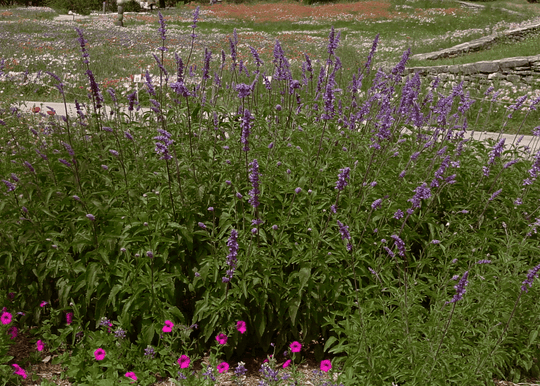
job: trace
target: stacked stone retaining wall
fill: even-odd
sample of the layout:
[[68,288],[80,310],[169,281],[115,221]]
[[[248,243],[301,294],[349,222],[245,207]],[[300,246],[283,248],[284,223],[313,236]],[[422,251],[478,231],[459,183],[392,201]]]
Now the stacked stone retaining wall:
[[446,65],[423,67],[410,67],[405,70],[405,74],[412,74],[417,73],[430,79],[438,78],[445,81],[464,81],[465,85],[471,82],[496,86],[497,85],[507,85],[526,84],[530,86],[536,86],[540,87],[540,55],[524,57],[514,57],[491,61],[483,61],[474,63],[459,65]]

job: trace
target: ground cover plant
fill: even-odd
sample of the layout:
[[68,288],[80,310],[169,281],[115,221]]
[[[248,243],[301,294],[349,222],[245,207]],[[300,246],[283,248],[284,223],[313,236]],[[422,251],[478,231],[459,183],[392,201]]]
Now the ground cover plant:
[[[391,71],[383,72],[375,65],[379,36],[375,35],[363,64],[347,74],[339,55],[341,31],[330,28],[318,62],[308,54],[295,66],[276,39],[270,58],[262,60],[256,47],[249,47],[250,62],[239,57],[243,37],[234,31],[223,52],[197,46],[199,8],[192,14],[188,49],[180,53],[168,45],[170,28],[160,13],[153,49],[154,67],[147,71],[139,96],[152,110],[140,110],[134,88],[125,96],[98,81],[92,44],[84,28],[76,29],[79,58],[89,95],[78,101],[77,116],[60,116],[46,107],[25,115],[18,107],[5,105],[0,114],[2,136],[0,258],[1,274],[0,377],[5,384],[20,383],[30,377],[28,363],[16,363],[6,354],[17,335],[27,331],[34,337],[37,360],[40,352],[60,352],[66,376],[76,385],[149,384],[167,378],[178,384],[205,385],[227,379],[242,385],[243,357],[256,353],[273,354],[261,368],[261,384],[306,384],[298,368],[309,346],[319,363],[318,384],[489,384],[494,376],[515,380],[538,375],[538,257],[537,178],[540,166],[540,153],[520,144],[519,135],[513,142],[502,139],[487,144],[469,140],[467,113],[476,103],[459,83],[446,92],[438,81],[425,85],[419,76],[403,77],[410,51],[406,49]],[[524,95],[509,105],[500,131],[538,130],[530,120],[540,100]],[[63,100],[66,96],[64,72],[45,71]],[[481,91],[485,102],[496,101],[500,94],[491,88]],[[113,115],[100,114],[105,105],[112,108]],[[195,68],[197,54],[205,60]]]

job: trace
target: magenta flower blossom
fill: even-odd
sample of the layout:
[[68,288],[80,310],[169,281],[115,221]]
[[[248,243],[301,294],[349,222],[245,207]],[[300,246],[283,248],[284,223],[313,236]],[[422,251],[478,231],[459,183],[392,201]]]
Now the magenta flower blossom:
[[242,334],[244,334],[247,330],[245,321],[238,321],[236,327],[238,331]]
[[190,363],[190,359],[189,357],[185,355],[181,355],[181,356],[177,361],[177,362],[181,369],[184,369],[189,367]]
[[133,372],[126,372],[125,375],[125,377],[132,379],[132,380],[137,381],[138,379],[135,373]]
[[94,356],[96,360],[100,361],[104,359],[106,355],[106,351],[103,349],[102,348],[98,348],[98,349],[94,351]]
[[328,372],[332,367],[331,361],[329,360],[323,360],[322,362],[321,360],[320,367],[321,371],[326,372]]
[[10,339],[14,340],[18,335],[18,328],[14,326],[13,326],[8,329],[7,333],[11,335],[11,337]]
[[18,364],[12,364],[12,365],[15,369],[14,374],[19,375],[25,379],[27,378],[27,375],[25,370],[21,368]]
[[221,373],[225,373],[227,372],[229,368],[229,364],[226,362],[221,362],[217,367],[218,372]]
[[68,312],[66,315],[66,322],[69,326],[72,322],[73,318],[73,314],[72,312]]
[[290,347],[292,353],[296,353],[301,351],[302,345],[297,341],[293,341],[295,342],[291,343],[289,347]]
[[167,333],[171,332],[173,327],[174,327],[174,323],[171,321],[166,319],[165,324],[162,329],[162,331]]
[[284,368],[286,368],[290,365],[291,361],[290,359],[289,359],[285,361],[282,366]]
[[37,352],[38,351],[43,351],[44,347],[44,345],[42,341],[43,340],[38,340],[36,343]]
[[224,334],[223,333],[219,333],[216,337],[217,342],[222,345],[225,345],[227,342],[228,337]]
[[11,313],[7,312],[3,312],[0,318],[1,322],[3,325],[7,325],[11,323],[12,319],[12,317]]

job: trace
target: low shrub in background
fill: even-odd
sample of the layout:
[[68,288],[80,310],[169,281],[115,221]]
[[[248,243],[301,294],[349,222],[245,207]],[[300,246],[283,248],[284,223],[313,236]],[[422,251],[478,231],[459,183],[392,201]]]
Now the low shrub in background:
[[[2,379],[17,380],[22,372],[4,356],[17,329],[35,325],[34,337],[52,351],[69,348],[61,358],[74,384],[129,383],[133,372],[145,385],[165,377],[202,385],[248,352],[287,353],[261,372],[300,363],[302,347],[312,349],[324,369],[340,369],[343,384],[485,384],[494,375],[515,379],[538,374],[538,285],[532,285],[540,269],[537,253],[539,152],[502,138],[489,144],[468,140],[466,113],[475,102],[460,83],[447,95],[440,91],[439,81],[424,85],[419,75],[403,77],[410,50],[388,74],[373,68],[378,36],[366,61],[349,80],[341,76],[340,33],[331,28],[323,61],[315,61],[305,54],[300,77],[294,78],[291,63],[277,40],[272,63],[263,63],[253,47],[249,67],[237,56],[240,44],[235,30],[229,41],[229,53],[217,57],[205,47],[202,64],[195,66],[193,55],[199,9],[194,14],[191,52],[180,55],[167,50],[167,27],[162,15],[155,53],[156,69],[145,74],[149,110],[140,111],[134,90],[123,102],[113,88],[101,90],[95,78],[83,30],[77,32],[89,88],[89,100],[77,101],[77,117],[56,117],[55,111],[35,111],[29,116],[6,106],[0,114],[0,127],[5,145],[0,171],[5,189],[0,204],[0,287],[3,324],[0,345]],[[535,110],[540,100],[528,101],[525,95],[509,107],[504,129],[518,110]],[[196,378],[190,358],[199,358],[210,352],[211,366]],[[62,74],[48,73],[64,97]],[[486,101],[498,98],[492,87],[484,92]],[[268,376],[265,383],[285,383],[287,379]],[[106,117],[100,113],[106,104],[114,113]]]

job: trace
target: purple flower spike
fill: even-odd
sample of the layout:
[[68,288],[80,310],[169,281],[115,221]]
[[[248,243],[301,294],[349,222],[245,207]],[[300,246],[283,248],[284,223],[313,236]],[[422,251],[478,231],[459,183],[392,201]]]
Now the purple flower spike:
[[528,285],[530,289],[534,280],[534,278],[538,277],[538,272],[540,269],[540,264],[528,271],[527,279],[521,283],[524,285],[521,287],[521,291],[524,292],[528,292],[527,285]]
[[241,138],[241,142],[244,146],[242,150],[246,152],[250,150],[249,145],[249,136],[251,132],[252,124],[252,123],[254,119],[252,115],[250,113],[248,109],[244,109],[244,114],[242,118],[241,129],[242,127]]
[[336,185],[335,189],[341,191],[348,185],[347,180],[350,179],[350,169],[351,168],[347,167],[343,169],[340,169],[340,172],[338,176],[338,182],[337,180]]
[[329,43],[327,49],[329,55],[334,55],[339,43],[341,31],[336,34],[335,33],[334,28],[332,25],[331,30],[331,31],[329,35]]
[[348,230],[349,227],[342,224],[338,219],[337,222],[341,236],[342,240],[350,240],[351,238],[350,234]]
[[249,202],[255,209],[260,205],[258,198],[259,193],[260,195],[259,186],[259,167],[258,163],[255,158],[249,165],[251,168],[251,172],[249,176],[249,179],[252,185],[252,189],[249,193],[250,197]]
[[397,247],[399,252],[398,252],[401,257],[404,257],[405,255],[405,244],[401,238],[400,240],[400,237],[396,235],[392,235],[391,237],[394,241],[394,243]]
[[469,284],[467,280],[468,276],[468,271],[466,271],[463,275],[459,282],[454,288],[456,289],[456,293],[452,299],[448,302],[445,304],[451,303],[455,303],[460,300],[461,300],[466,291],[465,287]]

